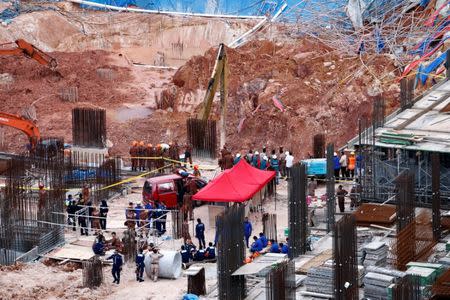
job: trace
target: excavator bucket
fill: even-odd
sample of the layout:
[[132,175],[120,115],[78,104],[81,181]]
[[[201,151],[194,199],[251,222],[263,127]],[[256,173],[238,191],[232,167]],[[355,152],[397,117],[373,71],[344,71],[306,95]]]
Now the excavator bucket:
[[29,58],[36,60],[39,64],[48,66],[51,70],[55,70],[57,66],[57,64],[56,60],[52,57],[31,44],[26,41],[22,39],[19,39],[15,41],[15,42],[20,50],[21,49],[24,55]]

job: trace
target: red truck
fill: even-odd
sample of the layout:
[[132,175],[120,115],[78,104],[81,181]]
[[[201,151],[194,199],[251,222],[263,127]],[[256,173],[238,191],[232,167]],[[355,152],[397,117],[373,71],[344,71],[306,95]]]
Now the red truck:
[[[184,183],[183,179],[187,179],[177,174],[171,174],[169,175],[159,176],[150,178],[145,181],[143,188],[143,198],[144,202],[153,201],[161,201],[165,204],[168,209],[174,209],[179,208],[179,204],[182,203],[182,199],[184,194],[184,190],[183,187]],[[205,186],[206,186],[207,182],[200,178],[194,177],[193,175],[189,175],[187,180],[194,180],[199,190]]]

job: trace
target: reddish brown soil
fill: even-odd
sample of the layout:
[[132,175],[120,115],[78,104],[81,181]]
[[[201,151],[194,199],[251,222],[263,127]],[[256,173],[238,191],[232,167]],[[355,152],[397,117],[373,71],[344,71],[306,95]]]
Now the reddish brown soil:
[[[394,74],[387,76],[394,68],[390,61],[382,56],[363,59],[370,72],[361,65],[361,60],[341,58],[326,47],[310,40],[300,40],[295,43],[278,45],[265,41],[255,41],[238,50],[227,49],[229,65],[229,90],[227,139],[233,151],[243,150],[249,148],[261,148],[264,144],[270,147],[281,145],[294,151],[298,158],[310,151],[312,136],[317,133],[326,133],[328,140],[340,146],[355,134],[358,118],[369,119],[373,98],[368,92],[374,81],[372,74],[382,79],[382,87],[388,91],[383,94],[390,108],[396,106],[398,93],[397,86],[393,80]],[[140,75],[136,70],[119,63],[110,55],[118,55],[103,51],[92,51],[81,53],[51,53],[58,61],[58,73],[54,73],[33,61],[22,57],[0,57],[0,73],[10,73],[14,79],[14,83],[0,87],[1,112],[18,113],[35,102],[39,127],[43,136],[63,136],[67,142],[71,142],[71,109],[78,106],[107,108],[107,123],[108,137],[113,143],[112,153],[125,155],[132,140],[140,140],[153,143],[176,140],[183,144],[186,139],[185,119],[193,115],[193,111],[181,113],[181,98],[193,91],[205,88],[214,64],[217,50],[211,49],[202,56],[195,56],[179,69],[163,93],[168,99],[173,111],[156,110],[150,117],[119,123],[111,115],[125,103],[149,106],[149,94],[153,93],[154,82]],[[5,151],[21,151],[26,142],[25,135],[11,129],[5,129]],[[63,102],[58,95],[62,87],[78,86],[79,103]],[[108,68],[113,70],[114,80],[100,78],[97,73],[98,68]],[[273,105],[272,96],[277,96],[286,105],[286,111],[282,112]],[[245,116],[245,122],[239,134],[238,124]],[[156,74],[156,78],[163,79],[162,75]],[[357,70],[359,75],[352,77]]]
[[[267,41],[254,41],[238,50],[227,49],[229,68],[229,89],[227,140],[234,152],[251,148],[261,148],[264,144],[271,148],[281,145],[297,153],[297,157],[306,155],[311,150],[312,136],[318,133],[325,133],[329,142],[333,142],[340,147],[356,134],[357,118],[370,119],[374,92],[369,92],[375,82],[372,74],[378,78],[385,78],[380,82],[384,90],[383,96],[386,100],[388,112],[397,105],[398,87],[394,80],[394,65],[384,56],[362,58],[370,72],[360,66],[363,66],[358,58],[342,58],[335,54],[328,48],[318,43],[305,39],[293,44],[278,45]],[[213,68],[217,50],[211,48],[205,55],[194,57],[174,74],[173,83],[176,89],[175,103],[191,92],[206,86]],[[282,112],[273,105],[273,96],[277,96],[286,105],[286,111]],[[238,123],[245,118],[242,130],[238,134]],[[359,75],[352,77],[358,69]],[[251,112],[259,106],[258,111]]]

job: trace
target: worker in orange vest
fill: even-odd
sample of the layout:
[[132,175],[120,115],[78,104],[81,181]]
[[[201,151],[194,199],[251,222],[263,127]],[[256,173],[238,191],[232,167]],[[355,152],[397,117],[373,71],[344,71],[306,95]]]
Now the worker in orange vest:
[[350,178],[354,178],[355,169],[356,161],[355,153],[353,152],[351,152],[349,157],[348,159],[348,163],[347,170],[348,168],[347,174],[351,175],[350,176]]
[[144,171],[145,169],[146,158],[145,160],[144,158],[146,154],[146,150],[145,145],[143,141],[141,141],[139,142],[138,151],[138,156],[143,158],[140,158],[139,161],[139,169],[140,171]]
[[130,147],[129,153],[131,157],[132,169],[132,171],[137,171],[138,163],[138,157],[137,159],[138,153],[138,143],[137,141],[133,141],[132,144],[131,149]]
[[149,171],[153,169],[153,160],[148,158],[155,156],[154,155],[154,149],[152,144],[150,143],[148,143],[146,148],[145,150],[145,154],[147,157],[147,159],[146,164]]

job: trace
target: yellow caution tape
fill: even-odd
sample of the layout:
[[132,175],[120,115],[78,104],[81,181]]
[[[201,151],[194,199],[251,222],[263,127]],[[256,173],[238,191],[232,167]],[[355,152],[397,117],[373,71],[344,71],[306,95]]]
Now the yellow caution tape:
[[[179,161],[164,157],[135,157],[129,156],[131,157],[121,157],[123,158],[134,159],[153,160],[162,160],[175,163],[184,165],[189,163],[187,162]],[[215,170],[219,168],[218,166],[200,165],[199,164],[199,169],[204,170]]]
[[99,190],[103,190],[111,188],[116,186],[119,185],[136,180],[137,179],[144,177],[148,175],[159,171],[168,167],[173,167],[173,163],[172,165],[167,165],[163,167],[147,172],[141,174],[136,176],[131,177],[116,183],[100,188]]

